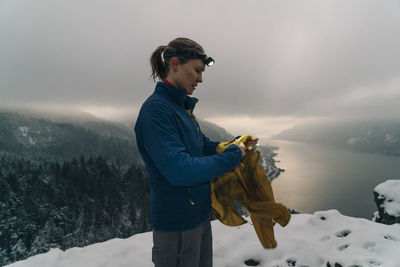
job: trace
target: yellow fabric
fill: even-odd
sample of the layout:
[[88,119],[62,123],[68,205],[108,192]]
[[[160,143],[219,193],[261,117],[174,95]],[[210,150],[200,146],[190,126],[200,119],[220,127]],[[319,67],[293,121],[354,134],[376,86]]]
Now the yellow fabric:
[[[283,226],[287,225],[290,219],[290,214],[285,206],[275,201],[270,181],[267,177],[264,169],[258,162],[260,155],[260,151],[251,151],[247,150],[245,156],[240,164],[233,170],[221,176],[217,179],[211,182],[211,188],[212,210],[214,215],[223,223],[230,226],[237,226],[247,222],[241,215],[237,213],[233,199],[235,199],[245,207],[249,211],[254,228],[260,241],[264,248],[273,248],[278,246],[274,236],[273,225],[277,222]],[[233,143],[245,142],[250,136],[246,135],[229,142],[221,142],[217,148],[217,153],[221,153],[224,149]]]

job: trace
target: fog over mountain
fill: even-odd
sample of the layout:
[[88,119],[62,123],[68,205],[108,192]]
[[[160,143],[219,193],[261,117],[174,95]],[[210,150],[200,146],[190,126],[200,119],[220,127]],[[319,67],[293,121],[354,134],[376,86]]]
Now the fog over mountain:
[[350,148],[357,151],[367,153],[373,153],[400,156],[400,121],[392,119],[343,119],[327,120],[316,122],[303,123],[282,132],[273,137],[279,139],[294,141],[318,143]]

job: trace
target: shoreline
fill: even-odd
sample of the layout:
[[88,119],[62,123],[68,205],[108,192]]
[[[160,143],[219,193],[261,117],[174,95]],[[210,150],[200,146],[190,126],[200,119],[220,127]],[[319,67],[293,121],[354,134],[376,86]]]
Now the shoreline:
[[275,157],[279,155],[274,151],[279,150],[279,147],[271,146],[259,146],[258,149],[261,153],[260,160],[261,165],[262,165],[266,172],[267,176],[271,182],[280,176],[281,173],[285,172],[285,169],[284,169],[277,167],[275,163],[280,162],[280,160],[275,160]]

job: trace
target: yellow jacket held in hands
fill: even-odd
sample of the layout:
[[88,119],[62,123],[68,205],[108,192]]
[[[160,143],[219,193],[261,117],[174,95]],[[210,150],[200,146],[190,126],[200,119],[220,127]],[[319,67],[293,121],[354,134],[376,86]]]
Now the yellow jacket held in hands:
[[[270,181],[267,177],[264,168],[258,163],[260,155],[259,151],[246,150],[246,154],[239,165],[232,171],[228,172],[211,182],[211,188],[212,210],[213,214],[223,223],[230,226],[237,226],[247,222],[236,210],[234,199],[235,199],[248,210],[256,232],[258,237],[264,248],[273,248],[278,246],[274,236],[273,226],[276,222],[283,226],[287,225],[290,219],[290,214],[285,206],[275,201]],[[220,143],[217,148],[217,153],[221,153],[224,149],[233,143],[245,143],[250,136],[246,135],[232,141]]]

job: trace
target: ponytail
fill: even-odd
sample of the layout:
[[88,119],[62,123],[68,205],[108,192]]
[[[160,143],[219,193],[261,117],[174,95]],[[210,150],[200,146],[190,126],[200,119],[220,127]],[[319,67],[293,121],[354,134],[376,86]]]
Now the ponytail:
[[151,66],[152,70],[151,79],[152,77],[155,82],[158,77],[161,80],[165,79],[167,75],[168,71],[168,66],[169,65],[165,64],[163,57],[162,59],[162,54],[167,46],[159,46],[153,53],[151,56],[150,61]]

